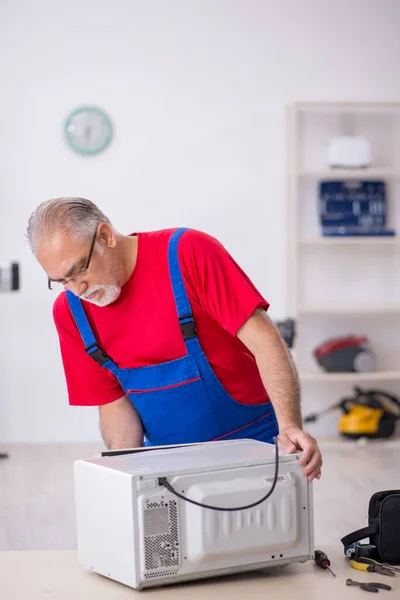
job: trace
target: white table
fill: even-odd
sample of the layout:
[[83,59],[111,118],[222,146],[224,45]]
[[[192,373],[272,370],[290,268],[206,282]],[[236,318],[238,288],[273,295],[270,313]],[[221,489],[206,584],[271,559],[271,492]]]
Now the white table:
[[330,557],[332,569],[337,575],[335,579],[329,572],[316,567],[312,561],[302,564],[295,564],[282,568],[277,567],[233,577],[232,576],[145,590],[138,592],[101,576],[85,570],[78,564],[76,551],[18,551],[0,552],[0,598],[6,600],[130,600],[134,597],[147,599],[172,600],[189,599],[226,600],[326,600],[367,599],[369,593],[357,587],[346,587],[346,579],[350,578],[360,582],[375,581],[392,585],[392,592],[381,590],[379,598],[384,600],[389,593],[388,600],[400,598],[400,573],[395,578],[357,571],[351,568],[345,558],[340,543],[334,548],[322,548]]

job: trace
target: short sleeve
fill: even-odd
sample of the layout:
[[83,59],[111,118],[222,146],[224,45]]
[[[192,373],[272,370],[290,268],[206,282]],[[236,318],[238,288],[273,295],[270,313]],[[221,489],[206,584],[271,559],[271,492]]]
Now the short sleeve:
[[202,307],[207,313],[232,335],[236,335],[239,329],[258,307],[268,311],[269,304],[235,260],[219,241],[206,233],[194,230],[187,230],[181,238],[179,246],[179,258],[183,276]]
[[84,349],[84,345],[66,301],[64,294],[60,294],[53,305],[53,318],[58,333],[61,355],[68,393],[69,404],[79,406],[99,406],[116,400],[124,395],[124,391],[114,376],[88,356]]

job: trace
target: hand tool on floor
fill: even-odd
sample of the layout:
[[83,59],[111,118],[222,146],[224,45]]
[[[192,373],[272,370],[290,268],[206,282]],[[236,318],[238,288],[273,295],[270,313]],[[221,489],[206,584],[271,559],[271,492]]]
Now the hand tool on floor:
[[391,576],[391,577],[395,576],[395,572],[391,570],[370,559],[365,559],[364,557],[360,557],[359,561],[350,560],[351,567],[357,570],[369,572],[374,572],[383,575]]
[[379,566],[381,568],[392,572],[392,573],[391,577],[395,575],[394,571],[397,569],[391,567],[390,565],[383,565],[383,563],[369,556],[360,556],[357,560],[362,563]]
[[400,574],[400,567],[396,567],[392,565],[384,563],[382,563],[382,567],[386,568],[394,572],[399,572]]
[[330,561],[325,553],[320,550],[316,550],[315,552],[314,561],[316,565],[323,569],[327,569],[332,575],[332,576],[336,577],[335,573],[330,569]]
[[380,589],[389,591],[392,589],[391,586],[384,584],[372,582],[364,583],[358,582],[351,579],[347,579],[346,582],[346,586],[357,586],[361,588],[362,590],[375,593],[379,592]]
[[392,567],[391,565],[385,565],[377,560],[371,556],[360,556],[360,557],[356,559],[360,562],[365,563],[369,565],[377,565],[386,569],[389,571],[397,571],[396,567]]

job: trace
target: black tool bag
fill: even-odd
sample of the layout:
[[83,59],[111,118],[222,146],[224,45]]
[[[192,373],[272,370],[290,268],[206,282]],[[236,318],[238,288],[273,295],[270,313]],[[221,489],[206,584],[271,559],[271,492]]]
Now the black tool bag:
[[370,543],[376,547],[380,562],[396,565],[400,563],[400,490],[390,490],[374,493],[369,502],[368,518],[369,526],[365,528],[355,531],[342,538],[342,543],[346,547],[368,537],[370,538]]

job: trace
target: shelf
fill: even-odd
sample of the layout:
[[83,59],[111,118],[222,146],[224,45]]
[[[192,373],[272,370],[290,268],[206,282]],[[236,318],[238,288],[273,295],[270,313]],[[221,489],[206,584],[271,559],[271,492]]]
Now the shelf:
[[[400,353],[400,342],[397,334],[400,323],[400,289],[396,277],[400,261],[400,102],[377,103],[343,102],[306,102],[292,104],[287,113],[286,213],[287,239],[287,277],[286,282],[287,312],[295,321],[298,334],[291,352],[299,373],[300,382],[304,387],[303,406],[306,413],[321,403],[321,390],[327,406],[337,401],[338,390],[351,389],[355,386],[377,388],[386,386],[400,389],[400,362],[396,358]],[[394,230],[395,235],[375,236],[325,236],[318,209],[319,187],[323,181],[347,181],[357,187],[358,182],[384,181],[387,189],[387,227]],[[376,370],[368,373],[347,372],[327,373],[314,358],[311,350],[322,341],[342,335],[362,334],[369,338],[378,362]],[[352,169],[331,167],[328,163],[330,141],[345,135],[365,136],[371,146],[372,165],[368,167]],[[325,426],[315,424],[315,434],[326,431]],[[370,206],[371,214],[380,207]]]
[[337,236],[327,237],[304,238],[299,240],[299,245],[304,246],[317,246],[321,247],[326,246],[362,246],[366,245],[377,246],[400,246],[400,241],[397,236],[343,236],[341,237]]
[[371,179],[400,178],[400,169],[380,168],[350,169],[328,169],[316,170],[301,169],[290,174],[293,176],[333,180],[359,179],[366,180]]
[[364,381],[379,381],[400,380],[400,370],[390,370],[386,371],[377,371],[364,373],[352,372],[329,373],[322,371],[304,371],[299,373],[300,379],[301,381],[312,382],[326,382],[330,381],[335,382],[355,382],[353,383]]
[[348,112],[352,112],[372,114],[376,113],[379,114],[389,112],[389,114],[396,114],[399,109],[399,102],[366,102],[362,101],[358,102],[354,101],[344,101],[340,102],[330,101],[306,101],[294,103],[299,112],[306,112],[319,113],[330,112],[339,113],[343,111]]
[[341,306],[340,305],[334,306],[324,305],[322,302],[317,305],[300,305],[298,308],[298,313],[301,314],[328,315],[368,315],[391,314],[400,314],[400,304],[381,304],[366,306],[367,305]]

